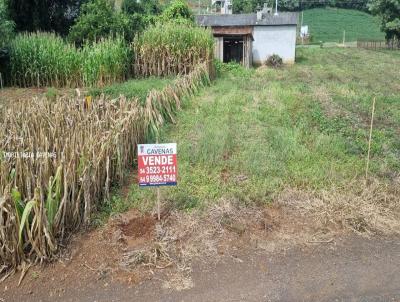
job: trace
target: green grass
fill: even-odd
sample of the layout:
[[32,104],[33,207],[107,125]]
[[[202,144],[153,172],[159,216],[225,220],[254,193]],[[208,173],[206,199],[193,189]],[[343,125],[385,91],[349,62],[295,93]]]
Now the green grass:
[[[280,69],[261,69],[241,72],[233,68],[226,68],[234,71],[223,71],[213,86],[192,99],[184,102],[184,110],[180,112],[176,124],[164,129],[161,142],[178,142],[179,185],[175,188],[162,188],[164,198],[179,208],[201,207],[222,199],[238,200],[246,204],[271,202],[286,187],[311,190],[327,189],[345,184],[354,179],[363,180],[372,100],[377,98],[375,127],[373,133],[371,165],[371,175],[385,181],[393,179],[400,169],[400,95],[400,70],[392,67],[400,65],[400,52],[377,52],[353,49],[298,49],[298,64]],[[136,183],[132,185],[128,205],[144,209],[152,208],[155,199],[155,189],[139,189]]]
[[104,88],[94,88],[88,91],[90,95],[97,96],[103,93],[107,96],[113,98],[119,97],[121,94],[126,96],[128,98],[138,97],[141,101],[145,100],[147,95],[150,90],[155,89],[159,90],[169,84],[173,81],[172,77],[163,78],[149,77],[150,78],[138,79],[133,79],[123,83],[119,83],[108,86]]
[[309,26],[310,33],[314,42],[322,41],[325,42],[342,42],[343,38],[343,31],[346,30],[346,42],[355,41],[360,39],[377,40],[384,40],[384,34],[380,30],[380,22],[378,18],[361,11],[347,9],[331,8],[317,8],[304,11],[304,19],[303,24]]

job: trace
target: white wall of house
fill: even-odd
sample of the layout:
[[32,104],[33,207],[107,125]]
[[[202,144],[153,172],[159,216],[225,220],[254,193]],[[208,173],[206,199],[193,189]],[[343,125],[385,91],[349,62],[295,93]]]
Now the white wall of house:
[[295,59],[296,41],[296,26],[295,25],[291,26],[254,26],[253,35],[254,39],[253,44],[253,65],[260,65],[264,63],[267,58],[273,54],[276,54],[283,58],[284,63],[294,63]]

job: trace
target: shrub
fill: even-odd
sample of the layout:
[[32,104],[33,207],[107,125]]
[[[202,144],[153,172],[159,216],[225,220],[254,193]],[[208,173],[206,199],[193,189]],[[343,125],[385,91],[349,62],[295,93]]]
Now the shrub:
[[0,0],[0,49],[6,46],[12,37],[14,32],[14,29],[15,25],[13,21],[9,20],[7,12],[7,8],[5,0]]
[[215,60],[214,63],[216,70],[216,71],[219,76],[223,76],[225,74],[230,74],[236,76],[243,77],[247,77],[251,75],[253,71],[252,69],[245,68],[244,66],[239,63],[235,62],[224,63],[219,60]]
[[161,16],[161,20],[164,22],[170,22],[185,23],[192,22],[194,21],[194,17],[189,7],[186,3],[181,0],[174,0],[164,11]]
[[266,65],[274,68],[278,68],[282,66],[283,65],[283,61],[281,57],[279,55],[275,54],[269,56],[265,63]]
[[0,0],[0,90],[3,86],[4,82],[8,77],[8,66],[9,57],[8,48],[10,40],[13,38],[14,34],[15,23],[9,19],[7,11],[7,4],[5,0]]
[[149,75],[161,76],[179,74],[185,74],[191,71],[195,65],[201,62],[210,61],[213,56],[213,49],[214,41],[211,31],[207,30],[192,25],[173,23],[170,22],[166,23],[159,23],[150,27],[140,35],[136,37],[133,44],[135,57],[134,68],[136,75],[143,76],[151,76]]
[[133,30],[130,26],[130,19],[126,14],[118,12],[114,9],[112,2],[108,0],[92,0],[82,5],[80,14],[75,25],[71,27],[68,37],[70,41],[81,45],[86,41],[93,42],[112,35],[122,35],[128,39],[128,40],[133,38]]
[[162,4],[157,0],[148,0],[144,1],[130,0],[123,0],[122,6],[122,10],[129,15],[137,13],[143,15],[157,15],[161,13],[162,11]]

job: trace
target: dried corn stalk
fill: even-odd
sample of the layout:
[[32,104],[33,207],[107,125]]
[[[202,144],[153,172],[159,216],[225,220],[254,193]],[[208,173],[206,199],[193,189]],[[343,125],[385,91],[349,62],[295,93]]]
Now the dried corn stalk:
[[175,111],[179,109],[182,98],[192,95],[201,87],[209,84],[208,68],[207,64],[200,64],[189,74],[180,78],[160,91],[153,90],[149,94],[144,106],[140,105],[137,99],[129,100],[123,97],[112,100],[101,98],[89,103],[79,97],[73,99],[61,98],[54,102],[44,99],[36,99],[28,101],[18,101],[0,109],[0,201],[0,264],[15,268],[25,261],[42,261],[51,258],[57,250],[57,243],[69,233],[83,224],[90,222],[91,214],[107,195],[112,184],[121,181],[124,176],[124,169],[134,163],[136,144],[145,141],[147,137],[156,134],[165,122],[174,122]]

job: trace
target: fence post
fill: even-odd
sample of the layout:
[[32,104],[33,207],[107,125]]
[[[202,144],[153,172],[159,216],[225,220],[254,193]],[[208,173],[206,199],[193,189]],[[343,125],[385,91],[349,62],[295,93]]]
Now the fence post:
[[345,46],[345,30],[343,30],[343,46]]

